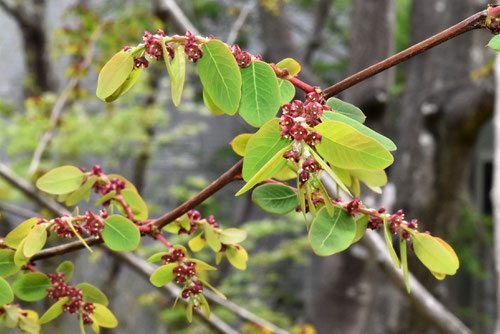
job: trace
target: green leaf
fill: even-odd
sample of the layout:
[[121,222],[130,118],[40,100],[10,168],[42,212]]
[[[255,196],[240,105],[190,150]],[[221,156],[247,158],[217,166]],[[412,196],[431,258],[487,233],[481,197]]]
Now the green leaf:
[[353,217],[343,210],[335,206],[334,214],[333,217],[329,215],[326,209],[321,209],[313,222],[309,232],[309,239],[313,250],[317,255],[324,256],[328,256],[342,251],[348,248],[352,242],[356,232],[356,225]]
[[189,217],[188,218],[187,214],[183,214],[185,215],[182,215],[178,221],[178,222],[181,226],[183,228],[188,231],[192,230],[191,229],[191,223]]
[[14,262],[16,265],[16,266],[20,267],[27,263],[28,262],[30,258],[26,257],[24,254],[24,248],[26,243],[26,239],[24,239],[16,250],[14,257]]
[[274,70],[268,64],[261,61],[252,61],[248,67],[244,68],[240,68],[242,79],[242,93],[239,111],[242,118],[249,124],[256,127],[260,127],[274,117],[277,113],[281,105],[280,103],[281,95],[279,85]]
[[340,113],[346,116],[355,120],[360,123],[364,123],[366,117],[361,110],[357,107],[351,104],[334,97],[327,100],[327,105],[332,108],[333,111]]
[[310,182],[305,182],[307,183],[304,183],[306,190],[306,197],[309,209],[309,211],[315,218],[317,214],[317,212],[316,207],[312,199],[312,191]]
[[15,251],[7,249],[0,249],[0,277],[7,277],[19,271],[21,269],[15,264],[14,259]]
[[392,237],[390,232],[390,228],[389,224],[387,220],[387,216],[383,215],[384,225],[384,233],[386,244],[387,247],[390,255],[396,267],[399,268],[401,267],[400,262],[396,253],[393,246]]
[[198,259],[192,259],[190,260],[196,263],[196,270],[199,271],[205,271],[203,270],[209,271],[213,271],[218,269]]
[[96,206],[101,205],[106,202],[110,201],[111,199],[115,198],[116,194],[116,190],[113,190],[103,196],[98,200],[96,201],[94,205]]
[[27,310],[26,311],[27,315],[25,316],[20,316],[18,325],[21,330],[23,334],[38,334],[40,331],[40,326],[38,322],[38,315],[35,311]]
[[17,307],[13,305],[5,305],[4,308],[6,312],[6,316],[4,319],[3,323],[6,327],[11,328],[17,327],[20,315]]
[[367,228],[367,227],[369,220],[369,216],[364,214],[361,214],[356,217],[355,222],[356,220],[356,231],[355,236],[352,242],[352,243],[356,243],[358,241],[365,235]]
[[80,187],[75,191],[70,194],[65,200],[65,204],[69,206],[72,206],[76,204],[82,199],[87,196],[94,185],[98,179],[98,177],[94,175],[89,179]]
[[46,290],[52,285],[48,277],[41,273],[28,273],[18,277],[14,282],[12,286],[14,292],[16,296],[22,300],[27,301],[35,301],[40,300],[46,297]]
[[213,101],[206,89],[204,87],[203,92],[203,100],[205,105],[209,111],[213,114],[217,116],[225,114],[224,113],[224,111],[217,106]]
[[500,51],[500,35],[496,35],[492,37],[489,42],[488,45],[490,48],[496,51]]
[[297,177],[297,172],[294,168],[293,164],[291,161],[287,161],[287,163],[272,177],[276,179],[277,180],[284,181],[293,179]]
[[222,246],[220,241],[215,234],[212,227],[207,223],[203,225],[204,234],[206,241],[209,246],[214,252],[218,252],[221,248],[221,246]]
[[248,182],[269,160],[285,147],[290,146],[290,140],[283,138],[280,134],[281,128],[279,124],[279,119],[272,119],[262,126],[248,141],[246,148],[242,173],[244,180]]
[[84,296],[84,300],[85,302],[89,302],[101,304],[108,307],[109,303],[108,299],[106,296],[100,289],[88,283],[80,283],[75,287],[82,290]]
[[345,191],[348,195],[351,195],[351,193],[342,180],[337,174],[314,150],[315,149],[312,149],[308,151],[311,153],[314,158],[319,164],[336,183],[339,187]]
[[126,52],[122,50],[114,55],[104,66],[100,72],[98,79],[96,94],[99,99],[104,100],[113,94],[117,90],[118,90],[127,79],[134,68],[134,54],[131,52]]
[[194,299],[190,298],[188,303],[186,307],[186,317],[189,323],[191,323],[193,318],[193,309],[194,305],[193,300]]
[[32,227],[38,223],[38,219],[36,216],[25,221],[18,225],[18,226],[8,233],[5,239],[5,244],[10,247],[17,249],[22,241],[25,239],[32,229]]
[[439,274],[454,275],[459,267],[459,262],[455,253],[451,247],[441,239],[433,237],[425,233],[416,233],[413,237],[413,244],[416,255],[423,264],[431,271]]
[[198,234],[197,236],[191,239],[188,243],[189,246],[192,251],[195,252],[201,251],[204,247],[206,243],[206,240],[203,238],[202,237],[203,234]]
[[376,187],[384,186],[387,182],[387,177],[386,173],[382,170],[350,170],[351,175],[355,178],[358,179],[367,185],[367,186]]
[[53,320],[63,313],[63,312],[62,308],[64,304],[70,300],[70,298],[68,297],[64,297],[60,299],[47,310],[42,316],[39,320],[39,324],[44,324],[49,322]]
[[324,199],[324,205],[330,216],[334,216],[334,206],[332,202],[331,203],[331,198],[328,193],[325,187],[321,181],[315,173],[314,173],[312,174],[311,174],[316,184],[319,188],[320,192]]
[[340,168],[333,166],[332,169],[342,182],[344,184],[349,187],[352,185],[352,179],[350,174],[348,170]]
[[211,40],[202,45],[203,56],[197,62],[197,66],[199,75],[204,88],[214,103],[216,105],[227,114],[234,115],[238,108],[241,97],[241,89],[242,81],[240,71],[235,59],[231,52],[225,44],[217,40]]
[[41,225],[35,225],[29,233],[26,238],[26,242],[24,248],[23,247],[24,256],[30,258],[44,247],[47,239],[47,234],[46,230],[51,225],[47,224],[43,224]]
[[408,293],[410,293],[409,274],[407,256],[407,247],[406,240],[403,240],[401,236],[402,236],[402,230],[400,230],[400,255],[403,271],[403,275],[406,288]]
[[384,146],[387,150],[392,151],[396,150],[397,148],[393,141],[377,132],[362,124],[357,121],[338,112],[324,111],[320,119],[324,122],[330,120],[342,122],[347,124],[354,128],[365,135],[374,139]]
[[225,295],[217,289],[210,284],[205,280],[198,277],[198,280],[204,284],[202,285],[204,285],[209,288],[217,295],[221,298],[225,300],[227,299]]
[[138,247],[140,240],[140,232],[135,224],[126,218],[119,215],[113,215],[104,220],[104,228],[102,232],[102,237],[107,246],[111,249],[117,251],[132,251]]
[[246,148],[248,141],[253,135],[253,133],[244,133],[237,136],[232,140],[230,144],[233,150],[236,154],[240,156],[244,156]]
[[292,144],[288,145],[279,151],[261,168],[235,195],[238,196],[244,193],[260,182],[275,175],[282,167],[286,165],[287,161],[283,156],[284,153],[292,148]]
[[234,244],[239,243],[243,241],[247,238],[247,233],[243,230],[235,228],[230,228],[223,230],[219,235],[219,240],[224,244]]
[[92,312],[92,317],[99,325],[99,326],[107,328],[113,328],[117,327],[118,323],[118,321],[111,311],[105,306],[97,303],[94,304],[95,308],[93,314]]
[[165,265],[161,266],[157,269],[153,273],[150,278],[150,282],[157,287],[159,287],[163,286],[171,281],[175,278],[173,271],[173,269],[179,264],[175,263],[170,263]]
[[231,265],[240,270],[246,270],[247,267],[248,255],[245,249],[239,245],[237,246],[228,246],[226,250],[226,255]]
[[181,101],[185,81],[186,63],[186,58],[183,45],[178,45],[175,49],[175,56],[170,63],[169,53],[166,49],[164,38],[161,39],[161,40],[165,64],[171,81],[171,90],[172,100],[175,106],[179,106]]
[[152,263],[156,262],[161,261],[163,256],[169,254],[168,252],[158,252],[160,253],[156,253],[149,257],[146,261],[148,263]]
[[72,262],[70,261],[65,261],[59,265],[56,270],[56,272],[64,273],[65,275],[65,282],[68,283],[71,279],[73,275],[74,270],[74,266]]
[[283,215],[288,213],[295,209],[299,204],[297,193],[291,187],[280,184],[265,184],[258,187],[252,192],[252,201],[263,210],[272,214]]
[[292,58],[286,58],[277,63],[276,66],[281,69],[285,69],[286,68],[291,76],[295,76],[299,73],[301,69],[301,65],[295,60]]
[[336,121],[326,121],[313,128],[322,135],[322,141],[316,145],[317,152],[323,156],[331,165],[342,168],[349,169],[358,169],[377,170],[384,169],[393,163],[393,156],[379,143],[370,137],[366,136],[347,124]]
[[291,83],[287,80],[285,80],[278,78],[278,83],[280,90],[280,95],[281,99],[280,100],[280,104],[283,105],[290,102],[294,97],[295,95],[295,88],[292,83]]
[[89,251],[91,253],[93,253],[93,251],[87,243],[83,238],[78,232],[73,225],[73,224],[70,220],[66,220],[66,222],[67,226],[71,229],[73,233],[79,240]]
[[133,215],[136,220],[144,220],[148,219],[149,213],[148,208],[146,204],[142,198],[138,193],[131,190],[126,189],[121,191],[121,195],[122,195],[125,201],[130,207]]
[[39,189],[47,193],[56,195],[69,193],[74,191],[80,187],[82,183],[86,176],[86,173],[84,173],[79,169],[75,167],[71,166],[62,166],[54,169],[48,172],[41,177],[37,180],[36,185]]
[[201,303],[201,307],[207,319],[211,318],[210,317],[210,307],[208,302],[203,294],[199,294],[199,298]]
[[11,288],[9,284],[4,278],[0,277],[0,305],[4,305],[12,302],[14,298],[14,296]]
[[109,103],[114,101],[127,92],[136,82],[140,76],[142,72],[143,68],[136,68],[134,67],[132,71],[130,73],[127,78],[117,90],[111,95],[104,99],[105,101]]

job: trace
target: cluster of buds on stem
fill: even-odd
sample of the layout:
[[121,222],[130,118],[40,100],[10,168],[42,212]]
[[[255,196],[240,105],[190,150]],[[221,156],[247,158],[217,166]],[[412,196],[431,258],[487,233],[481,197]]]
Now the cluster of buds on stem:
[[249,53],[245,51],[241,51],[241,50],[238,44],[234,44],[230,49],[231,52],[235,58],[236,61],[239,67],[244,68],[245,68],[251,65],[252,59],[258,60],[262,60],[262,56],[258,55],[254,57]]
[[177,265],[173,270],[174,277],[174,282],[180,284],[184,283],[185,285],[182,291],[182,297],[186,298],[197,295],[202,292],[203,286],[201,282],[196,279],[196,262],[190,261],[186,258],[183,250],[178,248],[172,250],[167,254],[162,257],[163,264],[176,263]]
[[62,305],[63,312],[72,314],[80,312],[83,319],[84,324],[91,325],[93,321],[90,316],[94,312],[95,308],[94,304],[91,302],[84,302],[82,290],[69,285],[65,281],[65,274],[60,272],[47,275],[52,284],[52,287],[47,288],[47,295],[55,301],[65,297],[69,297],[69,301]]
[[[198,224],[207,223],[211,226],[215,228],[219,228],[219,225],[215,220],[214,216],[212,215],[205,219],[202,219],[200,212],[196,210],[190,210],[187,212],[187,216],[189,220],[190,224],[190,229],[188,230],[183,227],[182,226],[178,232],[178,234],[186,234],[190,235],[197,231],[198,227]],[[178,218],[178,220],[182,219],[183,218]]]
[[[102,209],[98,215],[88,211],[83,215],[72,217],[65,215],[53,219],[49,221],[42,218],[38,218],[37,225],[46,224],[52,224],[47,230],[47,235],[50,236],[50,233],[53,231],[63,238],[71,238],[75,236],[75,232],[82,236],[85,232],[96,237],[100,237],[104,227],[104,221],[109,215],[107,209]],[[73,227],[72,229],[70,223]]]
[[[324,200],[325,201],[324,197],[320,195],[320,189],[318,188],[314,188],[311,193],[311,197],[313,205],[316,206],[320,204],[321,203],[325,204]],[[308,213],[310,210],[309,205],[309,201],[305,201],[305,213]],[[299,205],[298,205],[295,210],[297,212],[301,212],[302,210],[301,206]],[[299,187],[298,191],[303,191],[305,194],[306,190],[302,187]]]

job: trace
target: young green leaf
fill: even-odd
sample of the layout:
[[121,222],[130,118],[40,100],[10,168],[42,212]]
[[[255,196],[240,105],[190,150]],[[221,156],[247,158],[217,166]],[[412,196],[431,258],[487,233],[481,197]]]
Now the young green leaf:
[[8,249],[0,249],[0,277],[7,277],[19,271],[21,269],[15,264],[14,259],[15,251]]
[[231,265],[240,270],[246,270],[247,267],[248,255],[245,249],[239,245],[235,245],[237,246],[228,246],[226,250],[226,255]]
[[98,178],[98,177],[94,175],[89,179],[80,187],[75,191],[69,194],[69,195],[65,200],[65,204],[69,206],[72,206],[78,203],[79,201],[87,196],[92,188],[96,182]]
[[458,259],[455,253],[451,247],[441,239],[433,237],[425,233],[416,233],[413,238],[413,244],[416,255],[423,264],[431,271],[439,274],[454,275],[459,267]]
[[321,181],[315,173],[312,173],[313,181],[314,179],[315,183],[320,190],[321,195],[323,196],[324,202],[325,207],[331,217],[334,215],[334,206],[331,201],[328,193],[325,187]]
[[384,170],[350,170],[351,175],[355,178],[366,184],[367,186],[376,187],[384,186],[387,182],[387,176]]
[[355,236],[352,242],[352,243],[356,243],[358,241],[365,235],[367,227],[369,221],[369,217],[368,215],[360,214],[355,218],[356,224],[356,231]]
[[358,169],[377,170],[384,169],[393,163],[393,156],[379,143],[370,137],[366,136],[347,124],[336,121],[326,121],[313,128],[322,135],[322,141],[316,145],[316,151],[320,154],[333,166],[348,169]]
[[292,83],[291,83],[287,80],[282,79],[278,78],[278,83],[280,90],[280,104],[283,105],[290,102],[294,97],[295,95],[295,88]]
[[492,37],[489,42],[488,45],[490,48],[496,51],[500,51],[500,35],[496,35]]
[[399,259],[395,251],[392,240],[392,236],[390,232],[390,227],[386,216],[384,214],[383,218],[384,224],[384,235],[386,243],[387,248],[392,260],[397,268],[401,267]]
[[204,103],[207,108],[212,114],[217,116],[225,114],[224,113],[224,111],[217,106],[213,101],[206,89],[204,87],[203,92],[203,99]]
[[364,123],[366,117],[361,110],[357,107],[351,104],[334,97],[327,100],[327,105],[332,108],[333,111],[340,113],[346,116],[355,120],[360,123]]
[[230,143],[233,150],[236,154],[240,156],[244,156],[245,154],[246,147],[249,139],[253,136],[253,133],[244,133],[235,137]]
[[26,239],[23,239],[23,240],[16,250],[14,257],[14,262],[16,266],[21,267],[28,262],[30,258],[26,257],[24,254],[24,248],[26,244]]
[[105,306],[97,303],[94,304],[95,308],[93,314],[92,312],[92,317],[99,325],[99,326],[107,328],[113,328],[117,327],[118,323],[118,321],[111,311]]
[[239,112],[242,118],[249,124],[256,127],[260,127],[274,117],[279,110],[281,101],[280,90],[276,76],[272,68],[268,64],[261,61],[252,61],[248,67],[240,69],[242,78],[242,91],[241,102]]
[[56,195],[69,193],[74,191],[78,189],[87,175],[77,168],[72,166],[64,166],[53,169],[45,174],[36,181],[36,186],[41,190],[47,193]]
[[128,78],[134,67],[134,58],[132,52],[126,52],[122,50],[114,55],[104,66],[100,72],[98,79],[96,94],[99,99],[104,100],[109,97],[122,86],[122,85]]
[[252,201],[263,210],[272,214],[283,215],[288,213],[295,209],[299,204],[297,193],[291,187],[280,184],[265,184],[255,188],[252,194]]
[[206,240],[203,238],[202,237],[203,234],[198,234],[197,236],[191,239],[188,243],[189,246],[192,251],[195,252],[201,251],[204,247],[206,243]]
[[353,217],[343,210],[335,206],[334,214],[333,217],[329,215],[325,208],[321,209],[313,222],[309,232],[309,239],[313,250],[317,255],[324,256],[328,256],[342,251],[349,247],[351,244],[356,232],[356,225]]
[[216,40],[211,40],[202,45],[203,56],[197,62],[197,66],[199,75],[204,88],[214,103],[227,114],[234,115],[236,112],[240,103],[241,95],[241,90],[242,80],[239,68],[234,57],[226,45],[220,41]]
[[4,305],[4,306],[6,317],[2,319],[4,319],[3,323],[6,327],[10,328],[14,328],[17,327],[20,315],[19,312],[18,308],[14,305]]
[[[135,219],[140,220],[145,220],[149,217],[149,212],[148,208],[146,204],[142,198],[138,193],[131,190],[126,189],[121,191],[121,194],[126,203],[130,206],[133,215]],[[119,209],[122,208],[121,205],[117,205]]]
[[199,271],[205,271],[203,270],[209,271],[213,271],[218,269],[198,259],[189,259],[192,261],[196,263],[196,270]]
[[56,269],[56,272],[64,273],[65,275],[65,282],[68,283],[71,279],[73,275],[74,270],[74,266],[72,262],[70,261],[65,261],[59,265]]
[[189,323],[191,323],[193,318],[193,309],[194,305],[193,300],[194,299],[190,298],[188,303],[186,307],[186,317]]
[[342,180],[332,168],[316,153],[314,149],[309,150],[309,151],[314,158],[318,163],[336,183],[337,185],[349,195],[351,195],[351,193]]
[[88,283],[80,283],[75,287],[82,290],[84,296],[84,300],[85,302],[89,302],[101,304],[108,307],[109,303],[108,299],[106,296],[101,290],[94,286]]
[[142,72],[143,68],[136,68],[134,67],[127,78],[117,90],[111,95],[104,99],[104,101],[109,103],[114,101],[127,92],[136,82],[140,76]]
[[38,334],[40,331],[40,325],[38,322],[38,315],[35,311],[27,310],[25,312],[26,316],[21,316],[19,319],[18,327],[22,332],[24,334]]
[[185,81],[186,65],[186,57],[183,45],[178,45],[175,49],[175,55],[171,63],[169,58],[169,54],[166,48],[164,39],[162,38],[161,40],[165,64],[169,75],[170,76],[172,101],[175,106],[179,106],[181,101]]
[[41,225],[35,225],[29,233],[26,238],[26,242],[23,251],[25,257],[30,258],[44,247],[47,239],[47,233],[46,231],[50,224],[43,224]]
[[199,294],[199,296],[201,303],[201,307],[207,319],[211,318],[210,317],[210,307],[208,302],[203,294]]
[[152,263],[156,262],[161,261],[163,256],[168,254],[168,252],[158,252],[160,253],[156,253],[149,257],[146,261],[148,263]]
[[199,278],[198,279],[199,281],[203,283],[203,285],[204,285],[209,288],[217,295],[221,298],[225,300],[227,299],[225,295],[206,281],[206,280]]
[[220,242],[224,244],[234,244],[239,243],[243,241],[247,238],[247,233],[243,230],[235,228],[230,228],[223,230],[219,235]]
[[14,298],[14,296],[11,288],[9,284],[4,278],[0,277],[0,305],[4,305],[12,302]]
[[287,161],[287,163],[272,177],[276,179],[277,180],[284,181],[293,179],[297,177],[297,172],[294,168],[293,164],[291,161]]
[[292,76],[296,76],[300,71],[301,70],[301,66],[297,61],[292,58],[286,58],[277,63],[276,66],[281,69],[287,69],[289,74]]
[[38,223],[38,219],[36,216],[25,221],[18,225],[18,226],[8,233],[5,239],[5,244],[10,247],[17,249],[21,243],[27,236],[35,225]]
[[115,198],[116,194],[116,190],[113,190],[103,196],[98,200],[96,201],[94,205],[96,206],[101,205],[106,202],[110,201],[111,199]]
[[330,120],[342,122],[347,124],[354,128],[365,135],[374,139],[384,146],[387,150],[392,151],[396,150],[397,148],[393,141],[377,132],[364,125],[353,119],[338,112],[324,111],[320,119],[324,122]]
[[280,151],[285,147],[287,147],[291,144],[289,140],[281,137],[280,133],[281,129],[279,123],[279,119],[272,119],[262,126],[248,141],[246,148],[242,173],[244,180],[248,182],[253,176],[259,172],[266,163]]
[[410,293],[409,274],[407,256],[407,245],[406,240],[402,240],[402,232],[400,229],[400,255],[403,271],[403,275],[407,292]]
[[12,286],[13,291],[16,296],[22,300],[27,301],[35,301],[40,300],[46,297],[46,290],[52,285],[48,277],[41,273],[28,273],[18,277],[14,282]]
[[173,269],[179,264],[175,263],[170,263],[165,265],[164,265],[155,270],[151,276],[150,278],[150,282],[157,287],[159,287],[163,286],[173,280],[175,276],[174,277]]
[[315,218],[317,214],[317,212],[316,207],[313,201],[312,196],[312,191],[310,182],[305,182],[304,185],[305,185],[306,193],[306,198],[308,205],[309,211]]
[[117,251],[132,251],[138,247],[140,240],[140,232],[135,224],[126,218],[119,215],[111,215],[104,222],[104,228],[102,232],[102,237],[107,246],[111,249]]
[[207,223],[203,225],[203,228],[206,241],[209,246],[214,252],[218,252],[221,248],[222,245],[219,239],[215,234],[215,233],[212,227]]
[[63,312],[62,308],[64,304],[68,302],[70,298],[68,297],[64,297],[60,299],[54,304],[43,314],[39,320],[39,324],[44,324],[49,322],[53,320],[63,313]]

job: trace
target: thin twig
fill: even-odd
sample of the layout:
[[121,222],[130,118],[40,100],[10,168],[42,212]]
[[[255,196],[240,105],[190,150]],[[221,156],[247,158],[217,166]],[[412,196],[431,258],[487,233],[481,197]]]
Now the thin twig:
[[29,209],[15,205],[8,203],[4,202],[0,202],[0,210],[4,211],[17,216],[24,219],[28,219],[34,217],[36,217],[40,214]]
[[169,11],[172,15],[174,19],[184,30],[192,32],[195,35],[200,35],[199,31],[197,30],[174,0],[159,0],[159,8],[162,10]]
[[227,38],[226,44],[230,45],[234,44],[240,31],[250,12],[254,9],[257,4],[258,0],[251,0],[242,8],[238,17],[234,23],[233,24]]
[[473,15],[459,23],[445,30],[386,59],[359,72],[330,87],[323,90],[324,97],[328,98],[338,94],[348,88],[371,77],[372,76],[426,51],[433,47],[438,45],[450,39],[472,30],[480,28],[486,28],[485,22],[487,15],[487,11],[484,10]]
[[[52,137],[62,115],[62,113],[72,90],[76,87],[80,79],[76,76],[71,79],[58,97],[52,109],[49,124],[47,130],[43,133],[33,154],[31,162],[28,171],[28,175],[33,175],[38,168],[40,161],[45,150]],[[90,65],[95,50],[96,42],[100,34],[100,27],[92,35],[88,48],[87,54],[83,61],[81,66],[82,70],[87,69]]]

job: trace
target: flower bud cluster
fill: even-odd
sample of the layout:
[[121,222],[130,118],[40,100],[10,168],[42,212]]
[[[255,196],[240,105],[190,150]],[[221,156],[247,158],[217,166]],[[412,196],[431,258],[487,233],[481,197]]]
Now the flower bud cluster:
[[188,261],[183,250],[181,249],[174,249],[162,257],[163,264],[175,263],[179,264],[173,269],[174,278],[174,282],[179,283],[184,283],[189,282],[182,291],[182,297],[185,298],[199,294],[203,289],[202,283],[195,278],[196,272],[196,262],[192,261]]
[[95,308],[93,303],[83,301],[83,294],[82,290],[66,284],[65,279],[65,274],[60,272],[53,274],[47,274],[47,275],[53,285],[47,289],[47,295],[52,299],[56,301],[65,297],[69,297],[69,301],[62,305],[63,312],[73,314],[81,311],[84,324],[90,325],[94,322],[89,316],[94,312]]
[[186,31],[185,37],[184,50],[189,59],[194,63],[196,63],[198,59],[202,57],[203,56],[203,52],[200,46],[200,45],[195,42],[196,38],[194,34],[193,35],[190,31]]
[[100,237],[104,227],[104,220],[109,216],[108,209],[102,209],[98,215],[97,215],[88,210],[83,216],[71,217],[65,214],[50,221],[48,221],[42,218],[38,218],[37,225],[46,224],[52,224],[47,230],[47,236],[50,236],[51,231],[53,231],[63,238],[71,238],[75,236],[73,229],[68,225],[71,224],[76,232],[81,236],[85,232],[96,237]]
[[[320,193],[320,189],[318,188],[313,188],[311,194],[311,198],[314,205],[315,206],[316,206],[320,203],[324,204],[325,199],[321,196],[319,195]],[[309,206],[309,202],[307,199],[305,202],[305,213],[308,213],[310,210]],[[298,191],[302,191],[304,192],[304,196],[306,196],[306,191],[303,186],[299,187]],[[299,205],[298,205],[295,210],[297,212],[301,212],[302,210],[301,206]]]
[[235,58],[236,61],[239,67],[244,68],[248,67],[251,63],[253,58],[256,60],[262,60],[262,56],[258,55],[254,57],[249,53],[245,51],[241,51],[241,50],[238,44],[234,44],[230,49],[231,52]]
[[[181,227],[178,233],[179,234],[186,234],[190,235],[194,233],[197,229],[198,228],[198,224],[196,223],[201,223],[202,219],[200,212],[196,210],[190,210],[186,213],[189,219],[191,227],[189,231]],[[206,220],[207,223],[211,226],[215,228],[219,228],[219,224],[215,221],[214,215],[210,215]]]

